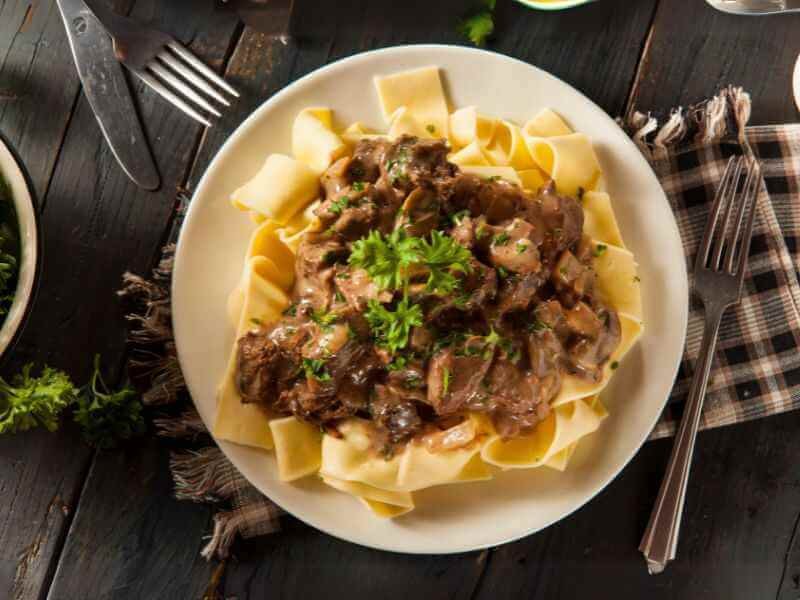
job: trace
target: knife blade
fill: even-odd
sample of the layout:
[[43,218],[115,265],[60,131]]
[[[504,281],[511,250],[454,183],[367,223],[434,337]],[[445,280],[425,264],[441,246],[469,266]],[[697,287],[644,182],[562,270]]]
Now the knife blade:
[[160,184],[160,177],[144,134],[121,66],[115,57],[111,40],[98,20],[82,0],[56,0],[67,31],[69,42],[84,92],[100,126],[102,132],[120,166],[132,181],[146,190],[156,190]]

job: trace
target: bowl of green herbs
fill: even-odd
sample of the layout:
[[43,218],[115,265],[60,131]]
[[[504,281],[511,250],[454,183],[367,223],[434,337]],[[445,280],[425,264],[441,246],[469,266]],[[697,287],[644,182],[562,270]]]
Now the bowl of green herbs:
[[0,137],[0,357],[6,355],[20,333],[32,303],[38,271],[40,254],[36,211],[28,182],[17,160],[4,141]]

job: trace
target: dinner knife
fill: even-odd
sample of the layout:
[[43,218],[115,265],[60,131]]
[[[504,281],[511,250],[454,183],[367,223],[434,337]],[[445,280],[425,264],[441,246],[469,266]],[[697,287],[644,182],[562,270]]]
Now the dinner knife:
[[69,42],[84,92],[95,115],[103,134],[119,164],[132,181],[146,190],[156,190],[160,184],[160,177],[144,134],[121,66],[115,57],[110,37],[83,0],[56,0],[67,31]]

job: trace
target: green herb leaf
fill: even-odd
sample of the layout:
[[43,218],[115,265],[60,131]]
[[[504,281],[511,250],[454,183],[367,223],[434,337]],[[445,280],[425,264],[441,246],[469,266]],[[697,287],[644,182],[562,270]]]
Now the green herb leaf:
[[477,46],[482,46],[486,40],[494,31],[493,10],[494,10],[495,0],[486,0],[484,3],[486,7],[463,20],[458,26],[458,32]]
[[364,182],[358,181],[354,181],[351,186],[353,190],[357,192],[361,192],[365,190],[365,186]]
[[431,241],[423,240],[421,247],[423,263],[429,270],[427,285],[429,291],[444,294],[452,293],[458,287],[458,281],[455,276],[455,272],[466,273],[471,272],[472,268],[470,261],[471,257],[471,252],[451,238],[439,231],[435,230],[431,233]]
[[494,245],[501,246],[507,244],[511,237],[505,232],[494,236],[492,242]]
[[448,394],[450,386],[451,379],[451,375],[450,371],[447,367],[443,367],[443,390],[442,392],[443,396]]
[[304,372],[307,379],[315,379],[319,381],[328,381],[332,378],[330,374],[327,370],[325,361],[321,359],[312,359],[304,358],[302,363]]
[[62,410],[73,401],[77,394],[77,390],[68,376],[63,372],[47,367],[43,368],[39,376],[35,377],[31,375],[32,363],[23,367],[22,372],[9,383],[0,377],[0,433],[14,433],[27,430],[37,426],[43,426],[52,432],[58,428],[58,417]]
[[128,439],[145,431],[145,424],[142,412],[143,407],[135,390],[126,384],[117,391],[110,390],[103,379],[100,369],[100,356],[95,354],[93,371],[89,384],[84,387],[77,398],[72,419],[80,426],[84,440],[92,446],[103,449],[115,447],[120,439]]
[[329,329],[334,323],[338,321],[339,317],[337,314],[322,310],[314,310],[310,316],[311,320],[325,330]]
[[593,253],[595,257],[598,257],[605,253],[607,249],[607,245],[603,244],[597,244],[595,248]]
[[402,229],[397,229],[384,238],[379,231],[374,230],[366,237],[354,242],[348,264],[365,270],[373,281],[382,289],[397,289],[402,288],[406,280],[406,274],[410,266],[420,263],[422,259],[420,238],[407,236]]
[[423,313],[421,307],[417,304],[410,304],[407,296],[398,302],[393,312],[376,300],[370,300],[365,316],[374,334],[378,344],[389,350],[392,354],[407,347],[410,335],[410,331],[413,326],[421,326],[423,322]]
[[330,211],[338,215],[349,206],[350,200],[349,196],[342,196],[336,199],[331,202]]

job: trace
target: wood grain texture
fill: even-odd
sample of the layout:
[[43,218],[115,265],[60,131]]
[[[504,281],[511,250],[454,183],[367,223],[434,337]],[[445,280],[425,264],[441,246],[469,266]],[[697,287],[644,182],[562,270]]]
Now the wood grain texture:
[[[200,128],[160,99],[138,86],[137,93],[144,124],[165,183],[157,195],[139,190],[123,174],[104,141],[86,99],[81,95],[73,114],[43,204],[44,263],[41,289],[31,315],[31,324],[15,352],[15,363],[33,358],[67,370],[78,381],[85,380],[94,352],[100,352],[113,380],[117,379],[124,352],[124,330],[121,307],[113,295],[126,268],[145,273],[150,267],[173,209],[176,186],[182,184],[196,149]],[[92,456],[68,424],[63,433],[22,435],[1,440],[0,492],[12,510],[0,516],[0,531],[4,535],[0,553],[0,597],[36,598],[45,595],[65,530],[74,513]],[[138,1],[134,14],[162,25],[192,45],[196,52],[218,66],[228,50],[237,22],[230,16],[221,18],[208,7],[200,11],[191,0],[173,1],[169,3]],[[152,515],[148,502],[134,500],[168,496],[172,489],[166,477],[154,477],[165,472],[165,449],[132,455],[131,463],[140,460],[139,472],[151,475],[126,480],[111,463],[101,460],[93,469],[83,497],[99,514],[103,501],[110,508],[120,508],[120,498],[101,485],[117,476],[115,491],[131,501],[124,515],[136,523],[132,505]],[[116,529],[117,537],[93,538],[89,546],[100,572],[115,582],[116,570],[105,568],[115,560],[124,565],[119,549],[127,543],[131,528]],[[93,589],[103,589],[107,580],[85,580],[77,569],[62,569],[53,593],[69,598],[92,597]],[[68,65],[56,61],[51,72],[39,73],[37,81],[67,79],[75,72],[67,49]],[[96,531],[95,523],[87,523],[85,510],[81,521],[75,521],[73,531]],[[65,559],[79,562],[80,546],[67,543]],[[72,509],[68,516],[51,508],[63,500]],[[195,531],[202,532],[208,512],[201,509],[198,524]],[[30,101],[20,110],[39,111],[46,109]],[[162,502],[164,514],[169,515],[169,502]],[[192,520],[191,506],[184,518]],[[4,451],[6,445],[20,455]],[[147,578],[137,573],[135,577],[146,582]],[[32,147],[47,149],[41,142]],[[142,542],[152,551],[148,540]]]
[[[35,598],[45,591],[54,566],[53,557],[58,554],[88,466],[89,450],[82,445],[73,429],[54,434],[38,432],[0,438],[0,553],[0,598]],[[17,152],[26,166],[36,195],[41,200],[47,189],[79,90],[79,84],[60,16],[54,1],[0,1],[0,133]],[[33,356],[33,352],[17,352],[8,366],[11,371]],[[69,347],[70,340],[62,338],[61,351]]]
[[785,557],[800,502],[800,475],[794,458],[800,450],[797,429],[800,424],[798,412],[703,433],[699,436],[687,500],[677,558],[661,576],[648,576],[642,555],[636,550],[663,475],[671,445],[670,439],[646,444],[634,460],[610,486],[586,506],[557,525],[528,538],[496,549],[476,598],[518,598],[615,600],[621,597],[678,600],[723,599],[746,600],[774,598],[779,585]]
[[[102,350],[109,368],[119,368],[124,353],[121,309],[111,296],[123,270],[148,271],[170,222],[175,186],[197,180],[228,135],[267,97],[321,65],[359,51],[405,43],[463,43],[454,26],[467,4],[461,0],[389,2],[385,0],[296,1],[295,38],[286,44],[246,29],[228,64],[228,77],[244,96],[207,134],[139,86],[136,93],[165,184],[157,195],[140,192],[127,181],[105,146],[86,101],[78,95],[78,85],[58,15],[52,2],[0,1],[0,128],[25,157],[44,205],[46,269],[31,325],[16,354],[16,363],[35,357],[85,377],[93,351]],[[800,412],[700,434],[677,562],[661,577],[650,577],[636,548],[657,491],[670,448],[668,440],[646,445],[612,485],[576,514],[538,534],[494,550],[442,557],[420,557],[378,552],[336,540],[287,517],[283,533],[239,543],[218,587],[222,598],[336,597],[344,593],[355,598],[639,598],[690,600],[703,598],[796,600],[800,595],[800,473],[798,469]],[[59,598],[199,598],[215,568],[198,558],[202,535],[211,532],[210,508],[172,500],[164,445],[152,439],[93,457],[69,425],[59,434],[34,433],[0,440],[0,598]],[[612,115],[622,114],[629,97],[637,108],[661,110],[701,99],[715,86],[739,82],[753,93],[755,123],[794,120],[797,116],[785,90],[798,47],[797,16],[778,19],[738,19],[714,12],[699,0],[605,0],[565,13],[533,12],[513,2],[498,2],[496,50],[544,68],[580,89]],[[193,0],[138,0],[133,13],[177,35],[218,68],[238,31],[229,12],[210,13],[210,3]],[[20,90],[37,101],[19,103]]]
[[706,2],[694,0],[671,0],[660,3],[654,23],[653,35],[642,64],[642,76],[635,86],[634,107],[640,110],[667,110],[674,106],[691,104],[707,98],[716,90],[729,84],[742,86],[752,94],[753,108],[751,124],[797,122],[798,114],[791,95],[792,68],[800,50],[800,14],[793,14],[755,18],[730,15],[712,9]]
[[44,197],[80,86],[60,15],[55,2],[48,0],[11,0],[0,3],[0,133],[17,152],[26,166],[38,199]]

